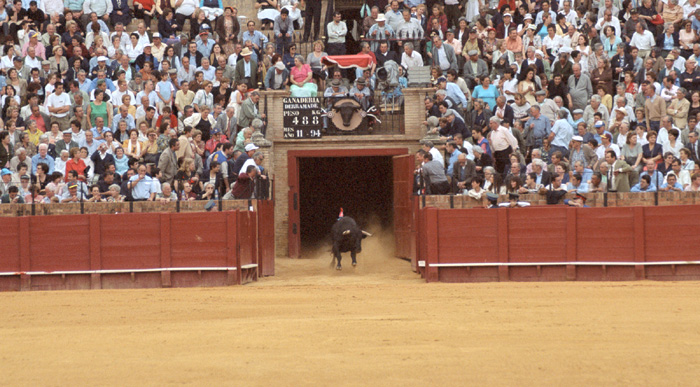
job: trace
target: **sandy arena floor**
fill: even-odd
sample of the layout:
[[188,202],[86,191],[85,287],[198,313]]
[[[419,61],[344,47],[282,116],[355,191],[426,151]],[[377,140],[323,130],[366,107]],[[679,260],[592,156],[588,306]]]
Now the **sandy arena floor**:
[[303,260],[278,259],[276,276],[251,285],[225,288],[0,293],[0,379],[5,386],[128,385],[262,385],[266,386],[333,385],[510,385],[669,385],[688,386],[700,384],[700,286],[691,282],[426,284],[410,270],[409,264],[380,252],[388,245],[377,239],[366,248],[354,270],[347,261],[342,273],[329,268],[329,255]]

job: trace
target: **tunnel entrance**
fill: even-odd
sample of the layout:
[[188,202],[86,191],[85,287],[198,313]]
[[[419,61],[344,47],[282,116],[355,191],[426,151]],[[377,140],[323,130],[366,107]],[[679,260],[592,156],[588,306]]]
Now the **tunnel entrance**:
[[300,231],[301,253],[316,248],[321,244],[330,242],[330,229],[338,217],[340,208],[344,209],[344,215],[353,217],[362,228],[368,228],[370,224],[386,229],[392,227],[393,219],[393,173],[391,156],[351,156],[347,157],[298,157]]

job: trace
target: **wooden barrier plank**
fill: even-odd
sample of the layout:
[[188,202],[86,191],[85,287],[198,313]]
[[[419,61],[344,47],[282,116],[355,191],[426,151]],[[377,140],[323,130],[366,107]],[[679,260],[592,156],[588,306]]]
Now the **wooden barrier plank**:
[[508,209],[508,258],[513,262],[530,262],[534,260],[542,262],[561,262],[566,260],[566,207],[553,207],[551,208],[524,208]]
[[90,270],[90,246],[89,217],[82,215],[66,215],[64,216],[38,217],[28,218],[29,224],[29,236],[28,245],[32,271],[81,270]]
[[241,283],[241,267],[239,257],[239,251],[238,247],[239,243],[238,238],[237,222],[238,210],[237,210],[226,213],[226,228],[227,236],[226,267],[237,267],[235,272],[227,271],[227,284],[232,285]]
[[[93,214],[89,216],[89,230],[90,234],[89,238],[90,248],[90,270],[101,270],[101,219],[99,215]],[[101,289],[101,274],[92,272],[90,280],[91,284],[91,289]]]
[[[20,271],[24,273],[31,270],[31,255],[29,247],[30,243],[29,224],[31,219],[23,217],[18,220],[19,248],[19,257]],[[31,289],[31,277],[26,274],[20,274],[20,290],[26,291]]]
[[646,207],[644,213],[645,235],[645,261],[680,261],[700,260],[700,238],[697,238],[697,225],[700,218],[700,206],[668,206],[664,207]]
[[425,258],[426,262],[426,282],[434,282],[439,280],[439,269],[433,265],[439,263],[439,240],[438,219],[440,212],[446,210],[438,210],[434,208],[427,208],[423,210],[425,215],[425,244],[426,254]]
[[[578,245],[577,240],[577,222],[578,208],[568,208],[566,212],[567,218],[567,225],[566,229],[567,233],[566,244],[566,257],[568,262],[573,262],[577,261],[577,249]],[[566,279],[572,281],[576,279],[576,266],[572,265],[567,265],[566,270]]]
[[[490,212],[496,212],[492,216],[497,218],[498,251],[498,262],[506,263],[510,261],[510,236],[509,221],[510,209],[497,209]],[[498,269],[499,281],[505,281],[509,280],[509,267],[499,267]]]
[[20,255],[20,250],[21,246],[20,239],[20,219],[24,219],[19,217],[11,218],[10,217],[1,219],[2,225],[0,228],[0,242],[2,245],[2,254],[0,254],[0,272],[18,272],[21,270]]
[[161,253],[161,219],[160,214],[142,213],[132,213],[134,214],[101,215],[101,255],[102,269],[147,269],[160,267]]
[[219,212],[210,213],[191,213],[171,214],[171,263],[173,267],[225,267],[227,246],[226,235],[226,214]]
[[[160,216],[160,268],[168,268],[172,266],[171,255],[171,215],[163,212]],[[172,285],[171,271],[161,271],[161,285],[164,287],[171,287]]]
[[578,209],[577,214],[577,261],[594,261],[629,262],[634,260],[635,243],[634,234],[634,211],[632,207],[626,208],[592,208]]
[[441,211],[439,219],[440,240],[439,249],[440,263],[461,262],[467,260],[475,262],[498,262],[498,225],[494,210],[478,209],[457,209],[448,211]]
[[[645,229],[644,214],[645,210],[644,207],[634,207],[634,262],[645,262]],[[636,279],[641,280],[646,278],[645,271],[645,267],[642,265],[635,265],[635,273]]]

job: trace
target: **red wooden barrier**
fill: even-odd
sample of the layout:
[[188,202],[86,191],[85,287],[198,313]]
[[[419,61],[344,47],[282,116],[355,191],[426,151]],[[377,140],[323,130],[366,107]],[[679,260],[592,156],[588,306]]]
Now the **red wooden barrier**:
[[416,216],[419,231],[418,258],[427,281],[453,282],[521,280],[573,280],[700,279],[700,239],[695,236],[700,215],[700,206],[593,208],[550,207],[506,209],[449,209],[423,208]]
[[[258,231],[257,213],[246,211],[229,211],[208,213],[141,213],[110,215],[76,215],[4,218],[0,233],[1,252],[0,257],[0,290],[42,290],[65,289],[213,286],[229,285],[258,279]],[[274,252],[274,239],[269,244]],[[265,224],[273,224],[271,216]]]

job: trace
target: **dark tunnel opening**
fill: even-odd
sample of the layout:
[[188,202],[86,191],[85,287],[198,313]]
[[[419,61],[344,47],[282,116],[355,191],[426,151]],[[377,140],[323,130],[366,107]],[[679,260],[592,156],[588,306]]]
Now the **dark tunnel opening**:
[[343,208],[345,216],[350,216],[356,220],[359,226],[365,229],[373,222],[377,221],[382,229],[391,227],[393,222],[393,173],[391,156],[363,156],[361,157],[312,157],[299,159],[300,225],[302,255],[305,250],[316,248],[320,243],[330,242],[330,231],[339,214],[340,208]]

